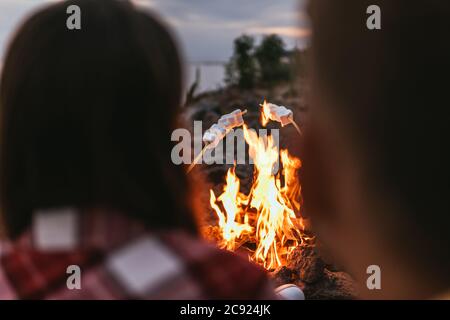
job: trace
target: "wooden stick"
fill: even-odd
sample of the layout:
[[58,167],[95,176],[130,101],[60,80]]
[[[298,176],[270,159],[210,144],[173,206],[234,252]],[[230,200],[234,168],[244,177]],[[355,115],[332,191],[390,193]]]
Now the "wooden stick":
[[187,171],[188,175],[191,172],[194,167],[198,162],[206,151],[208,146],[207,144],[202,150],[196,157],[192,163],[189,167]]
[[298,125],[293,119],[292,122],[292,123],[295,128],[300,135],[301,136],[303,135],[302,131]]

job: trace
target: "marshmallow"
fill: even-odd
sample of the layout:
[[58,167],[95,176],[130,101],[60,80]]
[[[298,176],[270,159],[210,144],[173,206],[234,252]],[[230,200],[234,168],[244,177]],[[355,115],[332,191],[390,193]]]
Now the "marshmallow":
[[211,128],[206,131],[203,137],[203,141],[208,144],[208,146],[212,147],[216,147],[221,140],[226,136],[227,132],[227,130],[222,126],[218,124],[214,124]]
[[236,110],[229,114],[224,115],[219,119],[218,124],[224,127],[225,129],[230,130],[236,127],[242,126],[244,123],[243,117],[242,116],[243,112],[239,109]]
[[279,106],[268,102],[267,106],[269,110],[268,114],[265,115],[271,120],[274,121],[281,123],[283,127],[293,122],[293,112],[289,109],[283,106]]
[[208,148],[209,147],[215,148],[218,144],[226,135],[232,129],[243,125],[244,121],[242,116],[244,112],[243,113],[239,108],[231,113],[224,115],[219,119],[218,123],[213,125],[210,129],[207,130],[203,136],[203,141],[208,144]]

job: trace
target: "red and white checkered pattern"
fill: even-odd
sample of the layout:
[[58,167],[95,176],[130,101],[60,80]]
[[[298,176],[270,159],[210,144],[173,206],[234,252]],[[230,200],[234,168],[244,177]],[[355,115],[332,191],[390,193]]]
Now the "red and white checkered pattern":
[[[62,218],[58,212],[40,212],[34,219],[33,228],[14,243],[2,243],[0,250],[0,299],[276,299],[274,291],[263,269],[232,253],[220,250],[182,231],[155,233],[148,232],[142,225],[114,212],[92,212],[81,214],[66,208],[59,212],[75,216]],[[70,275],[65,272],[70,265],[78,265],[81,269],[81,289],[69,289],[65,283]],[[71,230],[69,236],[60,230]],[[72,231],[75,223],[76,232]]]

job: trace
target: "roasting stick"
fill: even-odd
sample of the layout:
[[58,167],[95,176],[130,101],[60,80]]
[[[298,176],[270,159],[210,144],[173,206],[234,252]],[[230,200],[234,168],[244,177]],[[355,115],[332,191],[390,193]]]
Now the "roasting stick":
[[207,149],[211,148],[215,148],[218,144],[232,129],[243,125],[244,123],[242,116],[247,113],[247,110],[241,111],[239,108],[231,113],[224,115],[219,119],[218,123],[213,125],[210,129],[207,130],[203,136],[203,140],[206,144],[202,151],[197,155],[192,163],[188,168],[187,173],[189,174],[195,166],[205,153]]
[[302,131],[299,126],[294,119],[292,110],[289,109],[283,106],[279,106],[272,103],[267,103],[265,100],[264,103],[259,105],[263,108],[263,113],[266,118],[272,121],[279,122],[281,125],[283,127],[289,124],[292,124],[300,135],[303,135]]
[[293,119],[292,124],[300,135],[302,136],[303,135],[302,131],[297,123],[296,123]]
[[193,161],[191,165],[188,168],[187,173],[190,173],[194,167],[202,157],[208,148],[209,145],[206,145],[202,150],[196,157]]

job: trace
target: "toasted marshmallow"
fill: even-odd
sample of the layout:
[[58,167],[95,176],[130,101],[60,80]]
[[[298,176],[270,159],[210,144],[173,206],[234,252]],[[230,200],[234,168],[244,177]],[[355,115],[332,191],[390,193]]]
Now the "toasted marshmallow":
[[229,114],[224,115],[219,119],[218,124],[225,128],[225,129],[230,130],[237,127],[241,126],[245,123],[242,116],[243,112],[239,109],[236,110]]
[[243,116],[242,118],[243,113],[239,108],[231,113],[224,115],[219,119],[218,123],[214,125],[204,133],[203,137],[203,141],[207,144],[209,148],[215,148],[219,143],[226,135],[232,129],[243,125],[244,123]]
[[269,110],[268,114],[265,115],[272,121],[280,122],[283,127],[293,122],[293,112],[289,109],[283,106],[279,106],[268,102],[267,106]]
[[203,137],[203,141],[208,144],[208,146],[212,147],[216,147],[221,140],[226,136],[227,132],[227,130],[222,126],[218,124],[214,124],[211,128],[206,131]]

